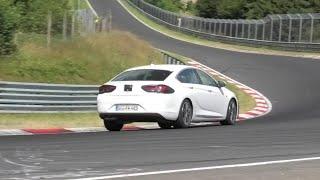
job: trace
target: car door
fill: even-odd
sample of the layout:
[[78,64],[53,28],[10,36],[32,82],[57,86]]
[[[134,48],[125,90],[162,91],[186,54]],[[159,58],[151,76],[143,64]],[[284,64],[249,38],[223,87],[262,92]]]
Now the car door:
[[224,94],[222,90],[218,85],[217,81],[215,80],[210,76],[206,73],[200,70],[196,70],[197,73],[201,82],[201,84],[198,88],[203,90],[207,92],[205,97],[201,97],[201,102],[206,105],[204,105],[207,110],[218,114],[224,117],[223,113],[225,112],[225,108],[227,107],[228,100],[226,96]]
[[203,99],[204,98],[208,96],[208,92],[200,88],[199,86],[201,83],[201,82],[197,73],[195,69],[191,68],[181,71],[177,76],[177,79],[181,82],[183,87],[189,90],[191,93],[190,97],[196,102],[192,102],[195,103],[196,103],[194,107],[196,111],[196,115],[199,111],[197,110],[200,110],[204,108],[205,103]]
[[[207,100],[211,94],[209,90],[204,86],[202,84],[198,74],[197,75],[196,69],[192,68],[184,70],[178,74],[177,79],[181,82],[183,83],[183,87],[189,89],[192,94],[191,96],[193,100],[194,105],[197,104],[194,107],[196,111],[195,111],[197,119],[202,119],[207,117],[208,119],[208,111],[212,112],[212,108],[207,102]],[[211,118],[218,115],[219,117],[219,114],[212,114],[211,112]]]

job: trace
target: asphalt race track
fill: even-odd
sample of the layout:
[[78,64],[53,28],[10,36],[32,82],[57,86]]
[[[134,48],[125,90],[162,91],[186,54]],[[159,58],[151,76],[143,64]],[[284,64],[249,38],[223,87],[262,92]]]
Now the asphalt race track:
[[[152,130],[112,132],[52,135],[0,137],[0,179],[38,179],[42,178],[63,179],[106,176],[127,173],[132,173],[222,165],[314,157],[320,157],[320,61],[308,59],[240,53],[200,46],[169,38],[146,27],[131,16],[114,0],[90,0],[99,15],[111,9],[113,14],[113,27],[131,32],[151,43],[155,47],[181,54],[195,59],[259,91],[269,98],[273,106],[273,110],[268,115],[255,119],[243,122],[235,126],[214,126],[176,130]],[[188,176],[183,176],[179,174],[144,176],[144,179],[180,178],[193,179],[205,178],[210,179],[212,174],[220,175],[225,173],[212,170],[208,171],[192,173]],[[304,170],[300,176],[305,177],[303,172],[313,172],[315,180],[319,174],[320,161],[311,161],[300,164],[283,164],[278,166],[285,169],[297,167]],[[248,168],[242,171],[242,175],[255,174],[259,171],[265,171],[276,172],[275,167],[269,165],[266,169],[262,167]],[[237,170],[228,170],[237,178]]]

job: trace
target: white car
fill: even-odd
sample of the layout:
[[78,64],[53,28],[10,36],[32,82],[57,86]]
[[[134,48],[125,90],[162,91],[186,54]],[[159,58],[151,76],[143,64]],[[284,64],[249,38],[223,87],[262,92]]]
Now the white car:
[[235,124],[238,114],[238,101],[234,93],[225,87],[227,85],[222,81],[217,81],[205,72],[197,68],[184,65],[149,65],[126,70],[99,88],[99,94],[97,98],[98,110],[99,115],[104,121],[106,129],[113,131],[117,131],[121,130],[124,124],[135,122],[157,122],[161,128],[187,128],[192,123],[220,121],[222,125],[231,125]]

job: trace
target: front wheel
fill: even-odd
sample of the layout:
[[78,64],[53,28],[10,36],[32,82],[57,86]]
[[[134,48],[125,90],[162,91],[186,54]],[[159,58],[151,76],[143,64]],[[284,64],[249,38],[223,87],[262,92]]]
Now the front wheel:
[[188,128],[191,124],[192,119],[193,115],[193,108],[191,102],[189,100],[185,99],[182,103],[180,109],[178,118],[175,123],[174,126],[176,128]]
[[221,125],[234,125],[236,123],[238,108],[237,110],[237,105],[235,100],[233,98],[229,103],[227,113],[226,119],[222,121],[220,121]]
[[123,128],[124,124],[120,122],[107,120],[104,120],[104,125],[107,130],[112,131],[119,131]]

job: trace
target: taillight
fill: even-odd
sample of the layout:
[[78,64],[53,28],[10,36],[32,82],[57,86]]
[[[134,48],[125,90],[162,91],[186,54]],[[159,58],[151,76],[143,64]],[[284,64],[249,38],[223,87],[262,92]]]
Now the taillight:
[[170,94],[174,93],[174,90],[170,87],[166,85],[144,85],[146,86],[142,86],[142,89],[147,92],[159,93]]
[[108,93],[109,93],[115,90],[116,88],[116,86],[108,85],[103,85],[99,87],[99,94]]

